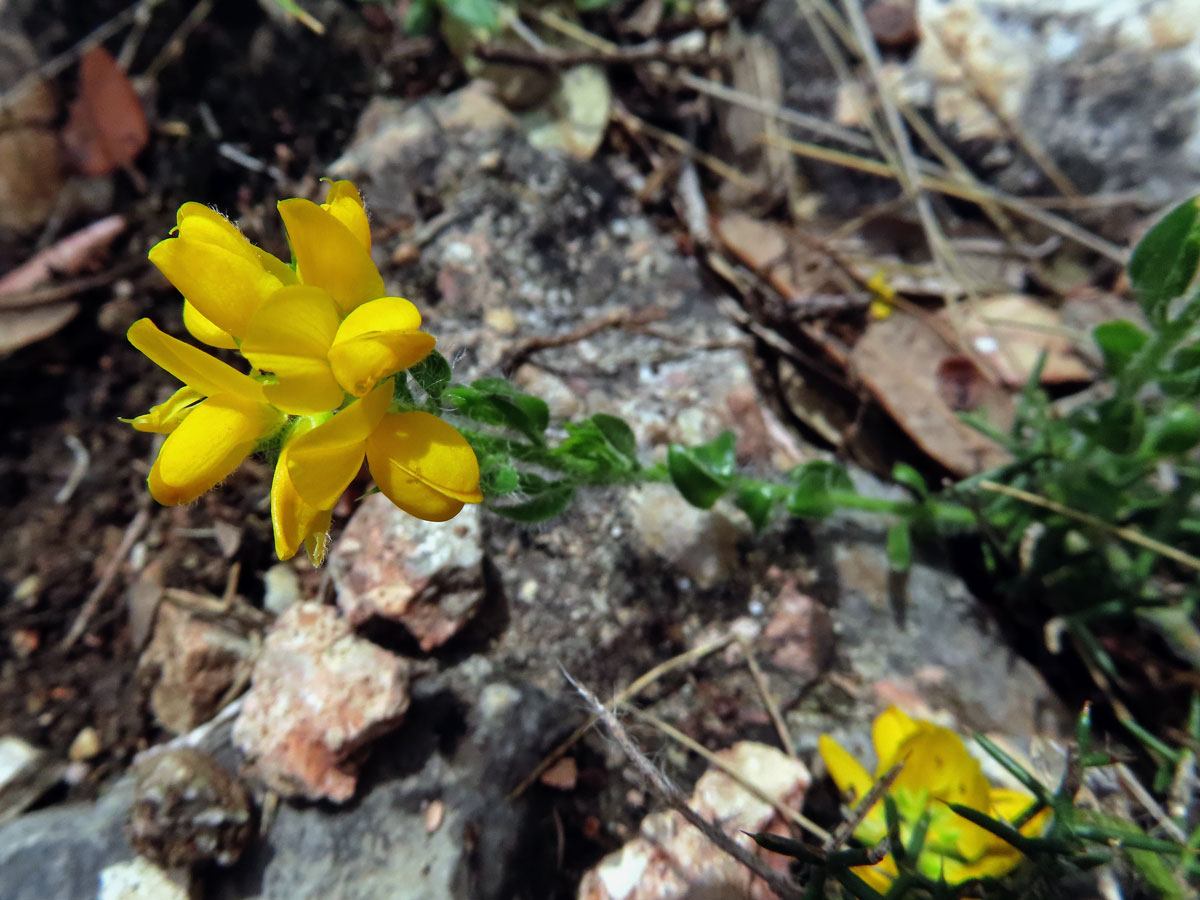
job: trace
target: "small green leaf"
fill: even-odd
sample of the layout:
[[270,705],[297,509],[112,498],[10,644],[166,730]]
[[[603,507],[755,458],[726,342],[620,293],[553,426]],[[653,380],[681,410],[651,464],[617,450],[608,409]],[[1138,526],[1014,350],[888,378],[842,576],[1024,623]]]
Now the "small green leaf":
[[549,407],[538,398],[518,392],[502,379],[481,379],[468,386],[457,385],[444,391],[443,396],[460,414],[485,424],[507,427],[519,432],[537,444],[544,443],[543,433],[549,422]]
[[575,488],[573,484],[566,480],[551,482],[542,481],[542,488],[536,492],[529,491],[528,473],[522,473],[522,489],[531,494],[527,500],[512,504],[490,505],[489,509],[497,514],[516,521],[527,523],[540,522],[557,516],[568,506],[573,497]]
[[728,478],[732,476],[736,467],[736,437],[732,431],[726,430],[713,440],[704,444],[698,445],[690,450],[696,460],[715,476],[721,478]]
[[886,553],[891,569],[897,572],[906,572],[911,568],[912,560],[912,545],[910,528],[907,522],[901,521],[893,524],[888,530],[886,537]]
[[407,377],[404,372],[400,372],[395,375],[393,385],[393,404],[399,407],[407,409],[411,409],[415,407],[415,401],[407,382]]
[[787,511],[794,516],[813,518],[826,518],[836,509],[830,495],[834,491],[853,491],[853,485],[846,470],[836,463],[818,460],[800,466],[790,472],[787,479],[795,485],[787,501]]
[[1160,415],[1154,424],[1150,440],[1151,449],[1157,454],[1166,455],[1178,455],[1188,452],[1200,442],[1200,413],[1193,404],[1173,406],[1165,415]]
[[775,499],[775,495],[772,486],[758,482],[747,481],[740,484],[737,488],[734,499],[735,504],[750,520],[756,530],[762,530],[769,522]]
[[1200,196],[1182,203],[1161,219],[1138,244],[1131,257],[1128,269],[1130,278],[1144,313],[1151,322],[1159,323],[1165,320],[1168,305],[1171,300],[1184,294],[1195,276],[1200,260]]
[[468,27],[481,29],[491,32],[497,29],[499,25],[499,7],[496,0],[441,0],[444,12]]
[[825,854],[818,848],[811,847],[802,841],[768,832],[748,834],[760,847],[770,852],[816,864],[825,862]]
[[491,456],[480,459],[480,489],[487,498],[503,496],[510,494],[518,490],[520,486],[520,479],[518,471],[506,457],[498,456]]
[[611,5],[615,0],[575,0],[575,5],[578,10],[582,12],[588,12],[603,9]]
[[731,479],[727,476],[716,475],[696,457],[695,450],[672,443],[668,449],[667,464],[669,474],[673,483],[687,502],[701,509],[710,509],[727,490]]
[[451,367],[448,361],[437,351],[433,351],[424,359],[409,369],[408,373],[433,401],[439,401],[451,378]]
[[1104,323],[1096,327],[1093,332],[1093,338],[1102,354],[1107,374],[1115,377],[1123,371],[1133,357],[1145,344],[1149,335],[1127,320],[1117,320]]
[[898,462],[893,466],[892,479],[910,489],[917,498],[923,501],[928,498],[928,489],[924,479],[916,469],[904,462]]
[[610,445],[636,468],[638,464],[636,438],[630,426],[621,418],[607,414],[599,413],[592,416],[591,420],[604,436]]

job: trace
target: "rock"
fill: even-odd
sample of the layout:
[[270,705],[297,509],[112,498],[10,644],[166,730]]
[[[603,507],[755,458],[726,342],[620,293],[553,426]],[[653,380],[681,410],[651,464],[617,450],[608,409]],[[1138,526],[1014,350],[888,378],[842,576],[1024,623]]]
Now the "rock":
[[68,750],[68,758],[74,762],[89,760],[98,755],[102,748],[99,732],[94,727],[88,726],[79,731]]
[[[683,900],[696,897],[747,896],[764,900],[775,895],[738,863],[717,849],[675,810],[653,813],[643,820],[638,837],[585,874],[578,892],[579,900]],[[722,828],[731,838],[749,850],[763,854],[745,832],[779,831],[782,824],[770,803],[756,797],[723,771],[712,767],[698,781],[689,805],[699,814]],[[740,742],[716,755],[772,800],[798,810],[811,780],[804,766],[774,748],[751,742]]]
[[[1017,122],[1045,150],[1071,182],[1083,193],[1139,189],[1153,206],[1175,201],[1200,187],[1200,37],[1191,0],[1167,0],[1149,4],[1135,0],[1081,0],[1067,7],[1054,0],[919,0],[917,11],[922,40],[904,75],[909,98],[932,107],[941,129],[961,143],[982,138],[992,145],[983,161],[1000,187],[1025,194],[1048,186],[1046,176],[1012,140],[1011,132],[990,107],[997,107],[1006,119]],[[988,93],[988,102],[981,101],[972,81]]]
[[417,639],[425,652],[442,645],[468,623],[485,595],[478,507],[468,506],[450,522],[427,523],[401,511],[380,494],[369,496],[361,503],[330,554],[330,572],[336,587],[337,603],[351,625],[358,625],[376,616],[401,622]]
[[151,694],[151,706],[159,723],[177,734],[184,733],[211,719],[233,685],[245,675],[253,655],[253,645],[246,639],[215,623],[202,620],[168,602],[159,605],[153,636],[139,663],[144,668],[156,667],[160,672]]
[[[538,798],[506,799],[507,792],[540,760],[542,754],[574,724],[574,708],[533,689],[502,682],[485,683],[474,688],[475,707],[467,714],[444,682],[435,677],[421,681],[402,730],[384,738],[362,775],[362,789],[352,806],[335,810],[324,804],[282,804],[266,838],[252,845],[239,864],[206,885],[209,900],[240,900],[251,895],[262,900],[326,900],[331,897],[373,900],[505,900],[531,890],[536,897],[553,895],[555,831],[549,811]],[[428,816],[440,804],[440,820]]]
[[6,900],[45,900],[49,898],[89,898],[95,896],[102,870],[113,864],[129,860],[133,856],[122,830],[133,789],[133,779],[122,779],[95,803],[59,805],[24,815],[0,827],[0,883]]
[[45,751],[14,735],[0,736],[0,824],[14,818],[35,801],[61,777],[63,768],[61,764],[50,759]]
[[775,611],[762,633],[762,649],[767,653],[773,666],[799,678],[802,682],[810,682],[820,676],[832,662],[834,647],[834,632],[829,612],[824,605],[799,590],[794,582],[789,581],[782,587],[776,600]]
[[[905,580],[898,581],[888,564],[882,531],[874,520],[842,513],[817,531],[817,541],[826,554],[825,573],[812,592],[834,596],[830,612],[836,635],[836,652],[842,676],[839,689],[825,682],[816,692],[815,703],[845,704],[845,690],[857,685],[860,697],[837,716],[799,712],[789,719],[799,749],[815,748],[817,735],[853,722],[866,733],[871,718],[893,701],[912,709],[917,705],[947,713],[963,729],[1017,736],[1043,735],[1057,737],[1071,734],[1071,717],[1035,669],[1005,645],[999,626],[984,613],[961,580],[931,563],[917,559]],[[855,487],[864,495],[902,499],[906,492],[855,472]]]
[[147,860],[139,858],[128,862],[117,863],[106,868],[100,874],[100,885],[96,900],[189,900],[192,896],[189,885],[189,876],[183,872],[174,877]]
[[391,653],[353,635],[350,624],[332,608],[308,601],[291,605],[272,626],[254,670],[252,685],[233,729],[234,743],[246,753],[248,769],[282,795],[346,802],[354,793],[358,763],[354,753],[374,738],[399,724],[409,703],[407,665]]
[[226,866],[235,862],[251,838],[253,827],[249,802],[245,788],[209,754],[190,748],[178,748],[156,753],[138,766],[136,787],[127,832],[131,844],[137,852],[168,869],[210,861]]
[[287,563],[277,563],[269,568],[264,575],[264,593],[263,604],[265,609],[277,616],[301,597],[300,579],[294,567]]
[[638,537],[643,545],[663,558],[684,577],[700,588],[710,588],[726,580],[731,569],[738,561],[737,541],[748,531],[720,512],[706,512],[688,504],[673,486],[653,483],[639,486],[629,492],[627,502]]

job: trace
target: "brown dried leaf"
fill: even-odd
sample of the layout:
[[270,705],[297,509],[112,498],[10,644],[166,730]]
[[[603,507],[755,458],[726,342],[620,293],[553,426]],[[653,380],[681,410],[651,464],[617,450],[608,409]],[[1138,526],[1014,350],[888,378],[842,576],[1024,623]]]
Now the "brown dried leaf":
[[[1005,450],[962,422],[944,400],[939,385],[938,371],[946,358],[957,356],[928,326],[908,315],[895,315],[890,318],[873,322],[853,349],[851,357],[853,369],[885,410],[926,454],[958,477],[967,476],[1006,462],[1009,457]],[[1002,430],[1012,415],[1012,401],[1007,393],[989,384],[980,389],[989,390],[983,403],[992,421]]]
[[[981,359],[990,365],[1004,384],[1015,388],[1023,386],[1031,374],[1041,353],[1046,352],[1046,359],[1041,378],[1043,384],[1086,383],[1093,379],[1092,372],[1074,353],[1057,311],[1028,296],[1014,294],[989,298],[959,307],[961,333]],[[948,320],[950,314],[944,309],[938,314]]]
[[[0,228],[21,232],[30,231],[42,225],[52,209],[63,183],[58,139],[50,125],[59,113],[54,94],[46,80],[36,80],[15,94],[0,112]],[[0,92],[11,91],[37,68],[39,60],[31,44],[19,32],[0,32]]]
[[79,311],[79,305],[71,301],[60,301],[54,303],[33,307],[5,310],[0,310],[0,353],[8,353],[52,335],[67,323]]
[[83,56],[80,63],[79,95],[71,107],[68,121],[62,133],[63,142],[77,170],[84,175],[106,175],[131,164],[148,143],[149,131],[143,108],[128,78],[108,51],[98,45]]

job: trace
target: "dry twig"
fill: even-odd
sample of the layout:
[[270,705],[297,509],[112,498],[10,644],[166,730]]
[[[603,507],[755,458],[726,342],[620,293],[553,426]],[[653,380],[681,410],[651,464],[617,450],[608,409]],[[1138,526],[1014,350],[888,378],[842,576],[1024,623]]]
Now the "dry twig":
[[[685,666],[727,646],[735,639],[731,633],[718,640],[694,648],[665,661],[646,672],[614,696],[614,704],[623,703],[637,695],[661,677],[678,668]],[[599,721],[598,716],[592,716],[546,756],[507,797],[510,801],[518,798],[534,783]]]
[[564,675],[588,705],[596,719],[602,721],[630,761],[666,803],[717,847],[763,880],[776,895],[787,900],[801,898],[802,894],[793,882],[771,869],[768,864],[727,835],[723,830],[695,812],[680,789],[652,764],[633,742],[615,715],[586,687],[580,684],[564,671]]

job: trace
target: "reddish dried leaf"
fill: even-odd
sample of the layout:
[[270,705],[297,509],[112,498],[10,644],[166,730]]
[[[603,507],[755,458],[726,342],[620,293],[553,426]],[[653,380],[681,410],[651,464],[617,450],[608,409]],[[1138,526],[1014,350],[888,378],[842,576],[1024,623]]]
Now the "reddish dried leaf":
[[105,175],[131,164],[148,142],[149,130],[142,106],[129,80],[108,51],[98,45],[83,56],[80,65],[80,83],[78,97],[72,105],[69,118],[62,134],[64,144],[77,170],[84,175]]
[[[91,224],[65,237],[0,278],[0,297],[31,291],[48,281],[55,275],[78,275],[95,263],[104,253],[115,238],[125,229],[126,223],[122,215],[111,215]],[[0,299],[0,308],[9,305]]]

